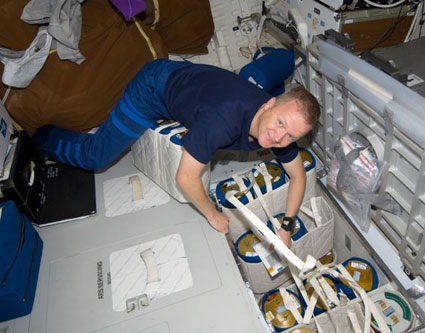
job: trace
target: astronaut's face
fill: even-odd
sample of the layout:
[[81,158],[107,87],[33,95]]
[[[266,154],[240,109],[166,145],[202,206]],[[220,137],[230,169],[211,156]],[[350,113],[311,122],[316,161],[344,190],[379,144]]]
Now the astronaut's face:
[[312,129],[311,125],[307,123],[302,115],[298,110],[298,103],[295,101],[291,101],[287,103],[278,105],[275,104],[276,99],[272,98],[259,110],[259,114],[256,123],[257,139],[260,145],[265,148],[280,148],[285,147],[304,136]]

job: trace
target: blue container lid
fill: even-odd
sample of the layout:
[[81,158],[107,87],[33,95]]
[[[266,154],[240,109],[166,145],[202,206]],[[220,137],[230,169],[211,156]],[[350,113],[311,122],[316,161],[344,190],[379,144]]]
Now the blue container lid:
[[159,131],[159,133],[164,135],[169,134],[172,130],[180,128],[184,128],[183,124],[177,123],[172,126],[167,127]]
[[[277,297],[274,301],[276,306],[275,310],[277,314],[279,314],[290,310],[287,310],[285,304],[284,306],[283,300],[278,289],[273,289],[264,294],[261,300],[261,310],[265,317],[269,319],[273,326],[276,332],[281,332],[290,328],[298,324],[295,318],[293,318],[293,324],[287,327],[277,326],[278,322],[275,321],[275,319],[270,320],[266,312],[265,305],[266,300],[271,297]],[[294,297],[300,306],[301,311],[300,312],[301,316],[304,316],[304,312],[305,310],[303,302],[300,296],[294,292],[288,289],[285,290]],[[292,312],[290,317],[293,317]],[[272,315],[276,318],[275,314]]]
[[[248,263],[259,263],[261,262],[261,258],[255,253],[254,255],[245,255],[240,252],[239,247],[240,243],[244,238],[250,236],[251,234],[253,238],[253,242],[258,241],[256,242],[260,242],[260,241],[252,231],[247,231],[238,238],[234,245],[237,253],[239,257]],[[272,222],[268,221],[267,225],[269,229],[273,232],[273,228],[271,223]],[[251,244],[252,248],[253,248],[255,244]]]
[[[228,208],[235,208],[234,205],[227,201],[225,195],[229,190],[233,190],[240,191],[239,187],[236,183],[233,178],[229,178],[220,182],[219,182],[216,188],[216,195],[221,205]],[[273,176],[274,172],[279,174],[278,178],[276,175],[272,181],[272,188],[273,190],[281,186],[286,183],[285,176],[285,172],[283,168],[279,163],[271,162],[264,162],[269,173]],[[259,186],[262,193],[265,194],[267,190],[266,184],[262,185],[260,184],[264,182],[264,176],[258,174],[254,168],[253,171],[257,184],[260,183]],[[246,204],[248,203],[248,199],[244,193],[238,198],[241,203]],[[246,187],[250,187],[250,180],[244,177],[243,180]],[[256,197],[253,189],[249,189],[254,199]]]
[[[367,292],[371,291],[377,288],[379,283],[378,275],[375,269],[370,262],[362,258],[356,257],[352,257],[343,262],[342,264],[348,271],[355,281]],[[338,284],[342,292],[346,294],[349,299],[352,299],[356,297],[356,295],[352,288],[350,287],[339,278]]]
[[[227,208],[235,208],[235,206],[228,201],[225,197],[225,195],[228,191],[233,190],[240,191],[239,186],[234,180],[233,178],[228,178],[218,183],[216,187],[216,195],[221,205]],[[238,199],[241,203],[246,204],[248,203],[248,199],[246,195],[247,194],[242,194]],[[246,187],[249,187],[250,183],[249,179],[243,178],[243,181]],[[251,194],[252,193],[252,189],[250,189]]]
[[[283,168],[279,163],[266,161],[268,162],[264,162],[265,165],[267,170],[272,177],[273,175],[272,182],[272,188],[273,190],[281,186],[286,183],[285,176],[285,172]],[[265,194],[267,192],[267,188],[265,184],[263,175],[258,172],[258,170],[254,169],[252,171],[254,175],[256,181],[260,188],[262,194]]]
[[158,133],[164,134],[168,134],[171,130],[172,129],[184,126],[179,123],[174,122],[176,121],[170,119],[166,119],[162,118],[155,121],[154,119],[148,119],[146,120],[152,124],[148,127],[153,130],[154,130],[162,126],[164,126],[169,124],[173,124],[175,125],[171,126],[165,128],[159,131],[161,132]]
[[182,132],[178,133],[175,134],[171,136],[170,141],[175,144],[181,146],[182,144],[181,140],[184,135],[186,134],[187,130],[183,130]]
[[304,167],[306,172],[316,167],[316,161],[314,157],[310,151],[304,148],[300,147],[299,150],[300,153],[303,161]]
[[[299,239],[304,235],[305,235],[307,231],[303,222],[297,215],[296,217],[296,225],[294,229],[294,231],[291,235],[291,239],[294,241],[298,240]],[[278,219],[281,217],[283,218],[285,215],[284,211],[283,213],[276,214],[274,217]]]
[[[338,299],[341,298],[339,294],[341,289],[340,288],[338,282],[338,280],[327,274],[324,274],[323,276],[333,288],[337,295]],[[326,311],[327,311],[322,303],[322,306],[321,303],[322,301],[320,297],[314,309],[314,315],[318,315]],[[306,294],[310,297],[312,293],[312,292],[313,291],[309,292],[310,288],[309,287]],[[333,308],[337,305],[333,305],[333,306],[328,304],[329,308]],[[306,305],[304,299],[302,298],[304,308]],[[307,283],[305,279],[303,282],[305,287]],[[311,290],[315,290],[312,288],[311,286]]]

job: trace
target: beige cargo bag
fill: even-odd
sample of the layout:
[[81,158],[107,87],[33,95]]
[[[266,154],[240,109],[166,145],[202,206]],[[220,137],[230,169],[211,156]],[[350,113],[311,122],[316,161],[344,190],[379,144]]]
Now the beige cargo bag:
[[[309,253],[314,253],[315,259],[319,259],[332,251],[333,243],[334,217],[331,209],[325,200],[320,197],[312,197],[315,179],[315,173],[313,168],[308,173],[306,196],[308,199],[302,205],[298,216],[304,223],[307,233],[293,243],[292,250],[304,261]],[[261,294],[282,285],[292,278],[291,273],[286,264],[281,264],[282,260],[274,253],[270,253],[265,250],[261,262],[249,262],[240,256],[236,257],[242,274],[249,283],[254,293]],[[274,216],[285,211],[287,192],[289,184],[285,184],[263,195],[257,183],[252,179],[255,197],[244,206],[262,220],[264,225],[268,219],[278,230],[280,224]],[[223,207],[223,212],[230,220],[231,237],[239,237],[251,229],[259,239],[264,239],[243,215],[240,210]],[[265,169],[260,167],[253,172],[262,172],[269,191],[271,188]],[[265,248],[269,247],[265,241]]]
[[[148,128],[144,133],[131,147],[134,164],[139,170],[175,199],[182,203],[186,203],[190,201],[175,182],[175,178],[182,154],[184,149],[181,144],[180,137],[187,130],[180,123],[174,122],[159,126],[153,130]],[[210,164],[208,163],[205,167],[201,175],[201,179],[207,194],[209,190],[210,174]]]
[[[230,201],[243,215],[254,229],[273,245],[275,250],[290,269],[293,278],[307,306],[303,318],[295,306],[287,306],[295,318],[298,324],[309,324],[312,320],[314,308],[319,298],[321,298],[326,307],[330,310],[327,304],[328,299],[336,306],[333,311],[341,311],[347,315],[351,326],[345,327],[344,332],[371,332],[371,320],[372,316],[377,322],[383,333],[389,333],[390,331],[383,318],[382,314],[368,296],[365,290],[361,288],[341,263],[336,266],[327,265],[323,265],[310,254],[307,254],[305,260],[301,259],[282,242],[278,235],[274,233],[249,209],[234,197],[235,191],[231,191],[226,194],[226,199]],[[363,303],[363,310],[361,313],[356,309],[348,311],[348,309],[339,310],[341,303],[335,292],[323,276],[323,274],[328,274],[337,279],[341,278],[346,280]],[[285,304],[291,305],[290,296],[284,288],[279,288]],[[308,296],[303,282],[306,278],[314,290],[311,297]],[[311,203],[311,210],[314,216],[319,211],[317,202]],[[319,198],[318,202],[326,202],[321,200]],[[326,332],[326,330],[321,330],[321,332]],[[359,315],[362,319],[358,319]]]
[[[234,208],[222,207],[223,214],[229,217],[229,235],[233,242],[234,242],[243,234],[252,229],[251,226],[247,220],[243,216],[241,212]],[[270,208],[270,212],[273,216],[284,211],[289,183],[287,182],[273,191],[269,190],[263,195],[267,204]],[[247,208],[253,211],[261,220],[266,221],[268,218],[259,200],[255,199],[247,192],[247,200],[248,198]],[[313,197],[315,192],[316,176],[315,169],[312,169],[307,172],[307,181],[304,199],[305,201]],[[267,186],[270,186],[268,180],[271,178],[266,173],[259,168],[258,171],[262,173]],[[241,180],[238,184],[240,187],[241,191],[246,192],[246,188]],[[238,179],[238,175],[232,175],[233,178]]]
[[[406,332],[415,326],[415,317],[412,309],[405,299],[389,284],[371,291],[367,294],[370,301],[378,305],[378,309],[382,313],[387,324],[391,326],[392,333],[401,332]],[[349,327],[354,332],[363,332],[365,323],[365,317],[363,314],[364,305],[361,298],[356,298],[343,305],[332,309],[317,316],[314,321],[317,332],[324,333],[330,333],[347,332]],[[372,320],[372,325],[373,331],[379,332],[380,330],[376,322]]]

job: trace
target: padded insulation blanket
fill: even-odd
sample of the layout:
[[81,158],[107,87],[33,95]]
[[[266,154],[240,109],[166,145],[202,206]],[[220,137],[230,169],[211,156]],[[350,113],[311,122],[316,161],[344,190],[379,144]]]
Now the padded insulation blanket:
[[[165,125],[159,126],[154,129],[147,129],[144,133],[132,146],[132,153],[135,166],[149,178],[175,199],[182,203],[190,202],[175,181],[176,174],[184,148],[181,145],[181,137],[187,129],[178,123],[173,123]],[[210,178],[210,162],[205,167],[201,175],[201,179],[206,193],[208,193]]]

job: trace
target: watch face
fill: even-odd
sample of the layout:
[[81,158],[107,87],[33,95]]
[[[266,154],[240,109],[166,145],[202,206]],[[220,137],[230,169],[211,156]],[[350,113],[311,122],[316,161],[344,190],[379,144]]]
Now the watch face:
[[298,220],[296,220],[294,226],[294,227],[291,233],[291,236],[295,235],[300,229],[301,228],[300,224]]

